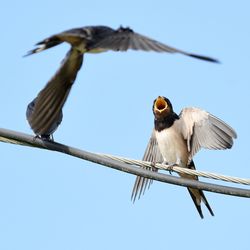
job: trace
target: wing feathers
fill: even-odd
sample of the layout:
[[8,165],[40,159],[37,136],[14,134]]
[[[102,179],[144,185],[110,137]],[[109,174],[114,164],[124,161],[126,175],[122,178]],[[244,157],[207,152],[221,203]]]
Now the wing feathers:
[[187,145],[189,153],[189,163],[193,157],[198,151],[201,147],[209,149],[224,149],[231,148],[233,144],[233,138],[237,137],[236,133],[231,127],[221,120],[213,115],[203,110],[196,108],[184,108],[181,113],[180,116],[181,131],[184,137],[187,141]]
[[49,37],[40,42],[36,44],[38,47],[28,52],[27,55],[30,55],[47,49],[55,46],[63,42],[69,43],[73,46],[79,46],[80,50],[85,52],[102,51],[110,50],[117,51],[127,51],[128,49],[148,51],[162,52],[173,53],[179,53],[188,56],[207,61],[212,62],[218,62],[217,60],[206,56],[199,55],[193,54],[174,48],[162,43],[148,37],[135,32],[132,29],[120,27],[119,29],[115,30],[106,26],[86,26],[88,27],[77,28],[68,30]]
[[[158,144],[155,136],[155,132],[153,131],[150,139],[146,149],[142,160],[152,162],[152,164],[159,163],[163,162],[163,158],[158,147]],[[143,177],[137,176],[135,182],[132,192],[131,196],[131,200],[134,202],[136,199],[137,198],[139,199],[141,195],[145,193],[146,188],[149,188],[152,183],[152,180]],[[150,168],[142,167],[142,168],[151,170],[152,171],[158,171],[157,168],[153,167],[149,169]]]
[[50,134],[52,128],[60,115],[62,111],[62,108],[68,96],[73,83],[82,64],[83,58],[83,54],[80,53],[72,48],[67,55],[58,71],[56,73],[43,89],[41,90],[36,99],[36,102],[33,113],[27,118],[34,132],[39,135]]

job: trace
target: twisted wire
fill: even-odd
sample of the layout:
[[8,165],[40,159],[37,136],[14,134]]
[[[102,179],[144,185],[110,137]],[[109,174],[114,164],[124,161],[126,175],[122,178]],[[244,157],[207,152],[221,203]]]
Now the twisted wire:
[[[166,170],[172,172],[172,171],[177,173],[184,174],[188,174],[197,176],[207,178],[224,181],[229,182],[246,185],[250,185],[250,179],[246,178],[235,177],[223,175],[222,174],[214,173],[203,171],[194,170],[186,168],[175,166],[170,166],[162,164],[157,163],[153,165],[153,166],[159,169]],[[152,167],[152,163],[150,162],[143,161],[117,156],[106,154],[98,154],[98,155],[111,159],[126,163],[131,165],[135,165],[141,167],[145,167],[149,169],[149,171]]]

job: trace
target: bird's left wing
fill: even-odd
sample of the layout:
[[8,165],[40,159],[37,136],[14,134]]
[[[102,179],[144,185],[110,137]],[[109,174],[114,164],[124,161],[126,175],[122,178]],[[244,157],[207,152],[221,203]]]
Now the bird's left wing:
[[237,138],[236,132],[231,127],[221,120],[213,115],[203,110],[196,108],[185,108],[181,111],[179,123],[181,128],[181,131],[184,137],[187,141],[187,145],[189,154],[189,163],[195,154],[201,147],[209,149],[224,149],[231,148],[233,144],[233,138]]
[[[142,160],[145,161],[152,162],[152,166],[156,163],[161,163],[163,162],[163,158],[160,152],[155,134],[155,131],[153,130],[149,141],[147,146]],[[153,181],[145,177],[137,176],[135,182],[132,193],[131,198],[131,200],[135,201],[138,196],[138,200],[142,194],[144,194],[145,191],[147,187],[149,188]],[[150,168],[146,167],[142,167],[142,168],[157,172],[157,168],[153,167]]]
[[36,102],[33,113],[29,118],[29,122],[33,130],[36,134],[41,135],[48,133],[55,122],[58,118],[63,106],[66,101],[72,86],[74,82],[78,72],[82,64],[83,59],[83,55],[73,48],[72,47],[63,61],[59,69],[52,78],[46,85],[39,93],[37,97]]

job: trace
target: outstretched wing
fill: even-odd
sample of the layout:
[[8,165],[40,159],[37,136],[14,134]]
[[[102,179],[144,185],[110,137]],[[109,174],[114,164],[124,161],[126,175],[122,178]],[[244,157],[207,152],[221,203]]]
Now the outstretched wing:
[[107,50],[121,51],[125,51],[129,49],[136,50],[150,51],[161,52],[175,53],[179,53],[199,59],[208,61],[213,62],[218,62],[217,60],[206,56],[198,55],[186,52],[169,46],[150,38],[135,32],[132,29],[120,27],[120,28],[105,37],[98,42],[92,44],[92,47],[88,48],[91,49],[101,48]]
[[60,114],[69,94],[71,88],[74,82],[78,72],[82,64],[83,59],[83,55],[73,48],[72,48],[64,59],[60,68],[52,78],[46,85],[39,93],[37,97],[35,102],[34,111],[27,118],[33,131],[38,135],[45,135],[49,133],[54,125]]
[[[141,168],[147,169],[153,171],[157,171],[157,168],[153,167],[154,164],[157,163],[161,163],[163,162],[163,158],[160,152],[156,138],[154,129],[153,131],[147,146],[142,160],[145,161],[152,162],[152,167],[151,168],[143,167]],[[132,191],[131,200],[135,201],[138,196],[138,200],[142,194],[144,194],[145,191],[147,187],[149,188],[153,181],[145,177],[137,176],[135,181],[134,186]]]
[[184,137],[187,141],[187,145],[189,154],[189,163],[195,154],[201,147],[209,149],[224,149],[231,148],[233,144],[233,138],[237,138],[236,132],[231,127],[221,120],[213,115],[203,110],[196,108],[184,108],[181,113],[180,116],[179,124],[181,124],[181,131]]

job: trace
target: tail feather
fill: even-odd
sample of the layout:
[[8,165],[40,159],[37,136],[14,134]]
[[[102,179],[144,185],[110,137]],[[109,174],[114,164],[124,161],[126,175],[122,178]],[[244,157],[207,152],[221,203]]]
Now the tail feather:
[[189,193],[192,199],[199,214],[202,219],[204,218],[201,207],[200,202],[198,202],[196,197],[193,193],[191,188],[188,188]]
[[[199,214],[202,219],[204,218],[201,207],[201,202],[203,202],[209,211],[212,216],[214,216],[214,215],[213,211],[208,202],[205,196],[203,191],[198,189],[192,188],[187,188],[192,199],[197,210]],[[180,175],[185,178],[193,179],[198,180],[198,177],[184,174]],[[193,160],[192,160],[188,166],[188,168],[193,169],[195,170],[195,166]]]
[[199,214],[202,219],[204,218],[201,207],[201,199],[205,205],[208,209],[211,215],[214,216],[214,215],[213,211],[208,202],[202,190],[192,189],[194,188],[188,188],[189,193],[192,199]]
[[214,216],[214,215],[213,211],[208,202],[202,190],[199,190],[200,192],[201,197],[203,202],[209,211],[212,216]]
[[60,40],[57,36],[52,36],[37,43],[36,46],[38,46],[38,47],[32,50],[28,51],[26,55],[25,56],[25,57],[31,55],[35,53],[37,53],[50,48],[58,45],[62,43],[64,41]]

